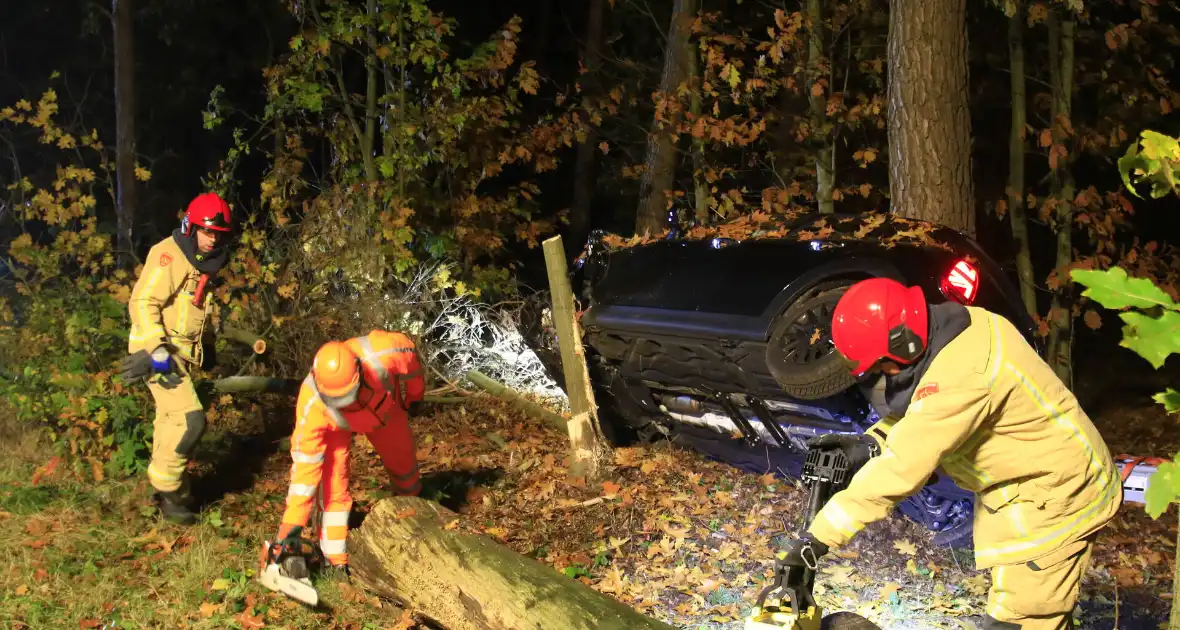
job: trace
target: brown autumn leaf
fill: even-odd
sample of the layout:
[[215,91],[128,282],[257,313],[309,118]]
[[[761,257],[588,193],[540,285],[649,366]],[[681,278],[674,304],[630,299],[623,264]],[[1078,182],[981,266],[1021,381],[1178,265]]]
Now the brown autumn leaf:
[[19,596],[23,596],[27,594],[30,588],[25,584],[21,584],[14,591],[15,595]]
[[235,618],[243,628],[248,630],[265,627],[265,623],[262,616],[254,613],[253,605],[249,604],[246,609]]
[[201,604],[199,608],[200,613],[203,618],[210,618],[221,608],[221,604],[207,601]]
[[608,481],[604,481],[602,484],[604,495],[607,499],[612,499],[618,494],[621,489],[621,485]]
[[1101,327],[1102,321],[1100,314],[1093,310],[1087,310],[1083,318],[1086,325],[1095,331]]
[[413,508],[407,508],[400,511],[395,514],[395,519],[403,519],[415,516],[417,511]]
[[60,460],[60,456],[54,456],[43,466],[39,467],[35,470],[31,480],[31,485],[36,486],[43,477],[51,476],[55,470]]
[[1041,131],[1039,135],[1039,143],[1041,147],[1046,148],[1052,146],[1052,134],[1050,129],[1046,128]]
[[390,630],[410,630],[416,627],[417,623],[414,619],[411,610],[405,609],[393,626],[391,626]]
[[29,521],[25,528],[25,532],[30,535],[36,537],[42,536],[49,531],[48,521],[37,518]]
[[892,595],[900,590],[901,586],[894,582],[890,582],[881,587],[879,596],[882,601],[889,600]]

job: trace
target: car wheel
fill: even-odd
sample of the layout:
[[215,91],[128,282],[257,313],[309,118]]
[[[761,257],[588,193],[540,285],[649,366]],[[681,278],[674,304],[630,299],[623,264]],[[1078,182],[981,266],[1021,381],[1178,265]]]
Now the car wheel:
[[820,284],[810,289],[790,304],[774,321],[766,351],[766,358],[769,370],[784,391],[795,398],[810,400],[825,398],[839,393],[853,385],[856,381],[836,355],[831,339],[831,323],[834,310],[839,299],[856,280],[839,280]]
[[847,612],[837,612],[822,618],[820,626],[821,630],[880,630],[880,627],[868,619],[855,613]]

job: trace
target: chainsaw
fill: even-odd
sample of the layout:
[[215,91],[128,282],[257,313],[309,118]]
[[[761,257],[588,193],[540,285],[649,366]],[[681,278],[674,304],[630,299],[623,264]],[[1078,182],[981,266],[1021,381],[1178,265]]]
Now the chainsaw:
[[[771,583],[761,591],[750,615],[745,621],[744,630],[816,630],[839,627],[861,630],[878,626],[854,613],[838,612],[824,619],[822,608],[814,598],[815,566],[801,567],[788,567],[782,563],[786,553],[779,553]],[[804,531],[830,498],[848,482],[854,473],[849,458],[841,448],[810,448],[800,478],[809,484],[809,498],[803,526]]]
[[296,600],[313,607],[318,606],[318,593],[311,583],[310,578],[309,558],[313,558],[316,550],[301,537],[301,528],[295,527],[284,540],[272,542],[268,540],[264,542],[267,552],[267,563],[258,577],[259,582],[273,591],[282,593]]

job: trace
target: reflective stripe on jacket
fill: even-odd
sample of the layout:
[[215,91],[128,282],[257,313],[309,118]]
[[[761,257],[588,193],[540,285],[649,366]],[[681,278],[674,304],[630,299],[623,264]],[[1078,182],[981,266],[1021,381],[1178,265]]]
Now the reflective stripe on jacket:
[[385,424],[398,415],[406,415],[410,403],[421,400],[424,394],[424,381],[420,364],[413,342],[403,333],[375,330],[363,337],[351,339],[346,342],[361,358],[364,384],[358,396],[359,411],[342,412],[328,407],[320,397],[310,373],[302,383],[296,404],[296,419],[291,441],[292,471],[284,523],[304,525],[310,515],[316,491],[321,481],[327,434],[334,431],[367,433]]
[[201,274],[189,261],[173,238],[169,236],[151,248],[131,294],[128,306],[131,324],[128,347],[129,354],[144,350],[150,352],[162,344],[171,344],[176,347],[180,358],[190,363],[200,365],[203,355],[202,338],[213,301],[206,295],[202,308],[193,305],[194,296]]
[[833,548],[846,543],[867,524],[884,518],[897,502],[919,490],[939,467],[961,486],[976,493],[974,528],[975,555],[977,568],[1026,562],[1044,557],[1098,530],[1114,516],[1122,501],[1122,485],[1108,447],[1074,396],[1007,319],[979,308],[970,306],[971,325],[941,350],[919,381],[905,416],[890,429],[882,452],[855,474],[848,487],[835,495],[816,517],[808,531]]

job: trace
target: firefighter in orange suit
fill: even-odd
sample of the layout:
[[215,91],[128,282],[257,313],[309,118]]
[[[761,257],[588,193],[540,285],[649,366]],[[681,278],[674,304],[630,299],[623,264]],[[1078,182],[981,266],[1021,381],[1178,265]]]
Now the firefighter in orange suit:
[[[417,495],[421,488],[417,466],[415,445],[408,421],[410,406],[424,398],[423,372],[413,342],[403,333],[375,330],[362,337],[325,343],[316,354],[310,374],[304,380],[297,400],[295,426],[290,442],[293,461],[285,511],[275,540],[283,540],[305,528],[316,500],[322,511],[319,536],[320,549],[331,568],[347,577],[346,539],[352,499],[348,489],[350,443],[354,433],[364,433],[377,452],[391,478],[394,492],[401,495]],[[264,565],[269,551],[263,548]]]
[[833,315],[832,340],[838,352],[862,383],[884,377],[888,413],[885,437],[830,435],[815,440],[844,448],[855,465],[862,465],[848,485],[824,506],[801,538],[790,542],[777,557],[786,566],[812,566],[820,555],[851,540],[865,525],[884,518],[899,500],[919,490],[939,468],[959,485],[976,493],[974,536],[976,567],[991,569],[992,582],[982,628],[1067,629],[1097,532],[1114,516],[1122,501],[1122,482],[1107,446],[1073,395],[1009,321],[984,309],[950,302],[928,306],[920,287],[907,287],[890,279],[874,278],[854,284],[839,301]]
[[127,383],[145,377],[156,406],[151,461],[147,472],[154,491],[153,501],[166,518],[186,525],[196,521],[186,469],[189,457],[205,429],[205,414],[190,377],[192,369],[201,365],[205,355],[203,342],[213,301],[208,298],[210,281],[224,265],[228,257],[227,237],[232,227],[230,206],[215,193],[204,193],[194,198],[187,209],[180,228],[151,248],[130,297],[128,307],[130,319],[129,354],[121,363],[121,375]]

